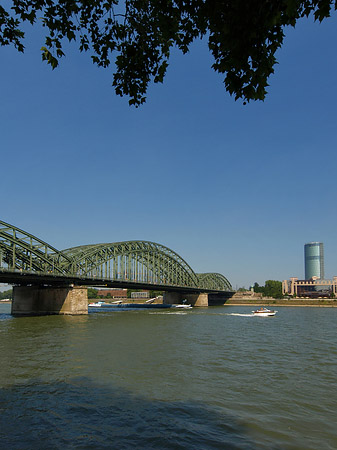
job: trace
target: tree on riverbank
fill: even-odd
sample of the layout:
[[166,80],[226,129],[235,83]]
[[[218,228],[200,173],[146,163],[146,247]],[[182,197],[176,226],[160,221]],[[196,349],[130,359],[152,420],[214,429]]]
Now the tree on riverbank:
[[282,292],[282,283],[281,281],[273,280],[269,280],[265,281],[265,286],[260,286],[256,281],[253,287],[254,291],[254,292],[261,293],[265,297],[281,298],[283,297]]
[[41,23],[46,31],[45,41],[41,48],[42,58],[54,69],[65,54],[64,43],[77,40],[79,51],[88,51],[93,63],[105,68],[114,63],[113,84],[117,95],[130,97],[129,103],[138,106],[143,103],[150,82],[163,82],[172,48],[177,48],[186,54],[193,40],[207,36],[209,49],[214,59],[212,69],[223,75],[226,90],[237,99],[245,101],[265,99],[268,78],[274,71],[276,60],[275,53],[283,45],[284,29],[288,26],[295,26],[298,20],[311,15],[320,22],[337,9],[337,4],[329,0],[276,1],[264,0],[188,0],[131,0],[127,1],[111,0],[74,1],[54,0],[10,0],[0,7],[0,45],[12,45],[20,52],[24,51],[23,41],[25,34],[22,30],[24,21],[32,24]]
[[94,288],[88,288],[87,291],[88,299],[97,299],[98,297],[98,290]]
[[2,292],[0,292],[0,300],[5,299],[12,299],[13,295],[12,289],[7,290]]

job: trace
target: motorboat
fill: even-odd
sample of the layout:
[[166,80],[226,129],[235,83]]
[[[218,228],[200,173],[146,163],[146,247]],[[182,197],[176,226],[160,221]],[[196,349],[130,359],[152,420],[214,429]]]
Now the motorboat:
[[192,309],[192,305],[188,304],[178,304],[176,305],[171,305],[175,308],[182,309]]
[[112,301],[114,302],[107,303],[103,301],[99,301],[94,303],[91,303],[87,306],[92,307],[109,307],[121,305],[123,304],[123,302],[122,300],[118,300],[116,301]]
[[102,307],[100,306],[104,305],[105,302],[101,301],[97,301],[99,302],[89,303],[88,306],[91,307]]
[[264,307],[261,307],[260,309],[253,311],[252,312],[254,316],[259,316],[263,317],[272,316],[276,316],[274,315],[278,312],[274,310],[270,310]]

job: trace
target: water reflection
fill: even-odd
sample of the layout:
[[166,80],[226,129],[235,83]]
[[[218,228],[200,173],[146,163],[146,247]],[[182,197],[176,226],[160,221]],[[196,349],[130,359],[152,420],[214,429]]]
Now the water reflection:
[[37,377],[48,379],[63,380],[65,373],[69,376],[79,376],[83,367],[83,360],[82,355],[86,348],[88,316],[40,316],[11,318],[7,316],[7,320],[1,321],[0,333],[1,339],[0,346],[3,368],[0,372],[0,385],[2,386],[17,382],[24,382]]
[[0,435],[2,448],[26,450],[34,448],[45,449],[77,448],[82,449],[175,449],[193,450],[197,448],[208,449],[253,449],[257,448],[252,439],[248,437],[245,428],[234,418],[196,402],[167,402],[153,401],[133,395],[122,389],[112,389],[108,386],[98,386],[86,379],[75,379],[67,383],[46,383],[36,379],[29,383],[16,385],[10,388],[0,390],[0,404],[6,406],[0,416]]
[[[72,448],[212,448],[254,448],[312,450],[337,448],[337,435],[335,427],[337,392],[333,387],[336,370],[337,344],[335,329],[337,308],[279,308],[278,316],[268,319],[248,317],[251,308],[220,307],[194,310],[181,314],[159,311],[101,312],[78,317],[58,316],[13,318],[8,315],[0,322],[0,344],[2,363],[0,378],[3,424],[17,417],[23,419],[36,441],[54,422],[56,427],[50,435],[51,448],[65,447]],[[12,434],[16,447],[22,433],[9,423],[7,440]],[[175,429],[179,431],[173,444],[162,442]],[[119,446],[113,447],[105,438],[106,434],[111,439],[115,435]],[[139,436],[135,438],[133,427],[137,429]],[[203,438],[203,447],[196,445]],[[219,443],[222,438],[227,447]],[[154,424],[163,430],[156,431]],[[183,434],[184,421],[187,430]]]

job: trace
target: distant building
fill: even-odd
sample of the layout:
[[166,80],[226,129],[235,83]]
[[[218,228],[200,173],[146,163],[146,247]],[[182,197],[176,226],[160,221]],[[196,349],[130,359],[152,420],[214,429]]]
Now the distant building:
[[97,291],[97,295],[104,297],[107,297],[110,293],[111,298],[127,298],[127,289],[100,289],[98,290]]
[[324,254],[323,243],[319,242],[311,242],[304,245],[305,280],[300,280],[296,277],[292,277],[288,280],[284,280],[282,283],[282,294],[291,296],[311,298],[322,298],[337,297],[337,276],[334,276],[332,280],[324,280]]
[[149,298],[149,291],[140,291],[138,292],[131,292],[131,298]]
[[337,296],[337,275],[332,280],[328,280],[320,279],[317,277],[313,277],[309,280],[300,280],[295,277],[290,278],[290,280],[284,280],[282,283],[282,294],[287,295],[299,297],[312,298],[329,298],[332,296]]
[[230,298],[235,299],[245,298],[254,299],[262,299],[263,296],[262,293],[257,293],[252,290],[246,290],[244,291],[238,291]]
[[304,245],[305,272],[305,279],[308,280],[313,279],[311,278],[316,277],[319,279],[324,279],[324,252],[323,243],[319,242],[312,242]]

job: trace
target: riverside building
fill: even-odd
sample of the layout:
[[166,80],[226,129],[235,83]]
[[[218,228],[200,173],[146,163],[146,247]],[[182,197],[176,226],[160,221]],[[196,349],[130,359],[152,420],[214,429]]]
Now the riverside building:
[[101,289],[97,290],[97,292],[98,296],[102,297],[121,298],[127,298],[127,289],[111,288],[109,289]]
[[316,277],[319,279],[324,279],[324,252],[323,243],[319,242],[311,242],[304,245],[305,272],[305,279],[308,280],[313,279],[311,278]]
[[304,245],[304,254],[305,276],[304,280],[299,279],[296,277],[292,277],[288,280],[284,280],[282,283],[282,291],[283,295],[310,298],[324,298],[337,297],[337,279],[336,275],[332,280],[324,280],[324,254],[323,243],[319,242],[311,242]]
[[337,279],[336,275],[332,280],[323,280],[313,276],[311,280],[300,280],[296,277],[291,277],[290,280],[284,280],[282,283],[282,294],[292,296],[307,298],[329,298],[337,296]]

